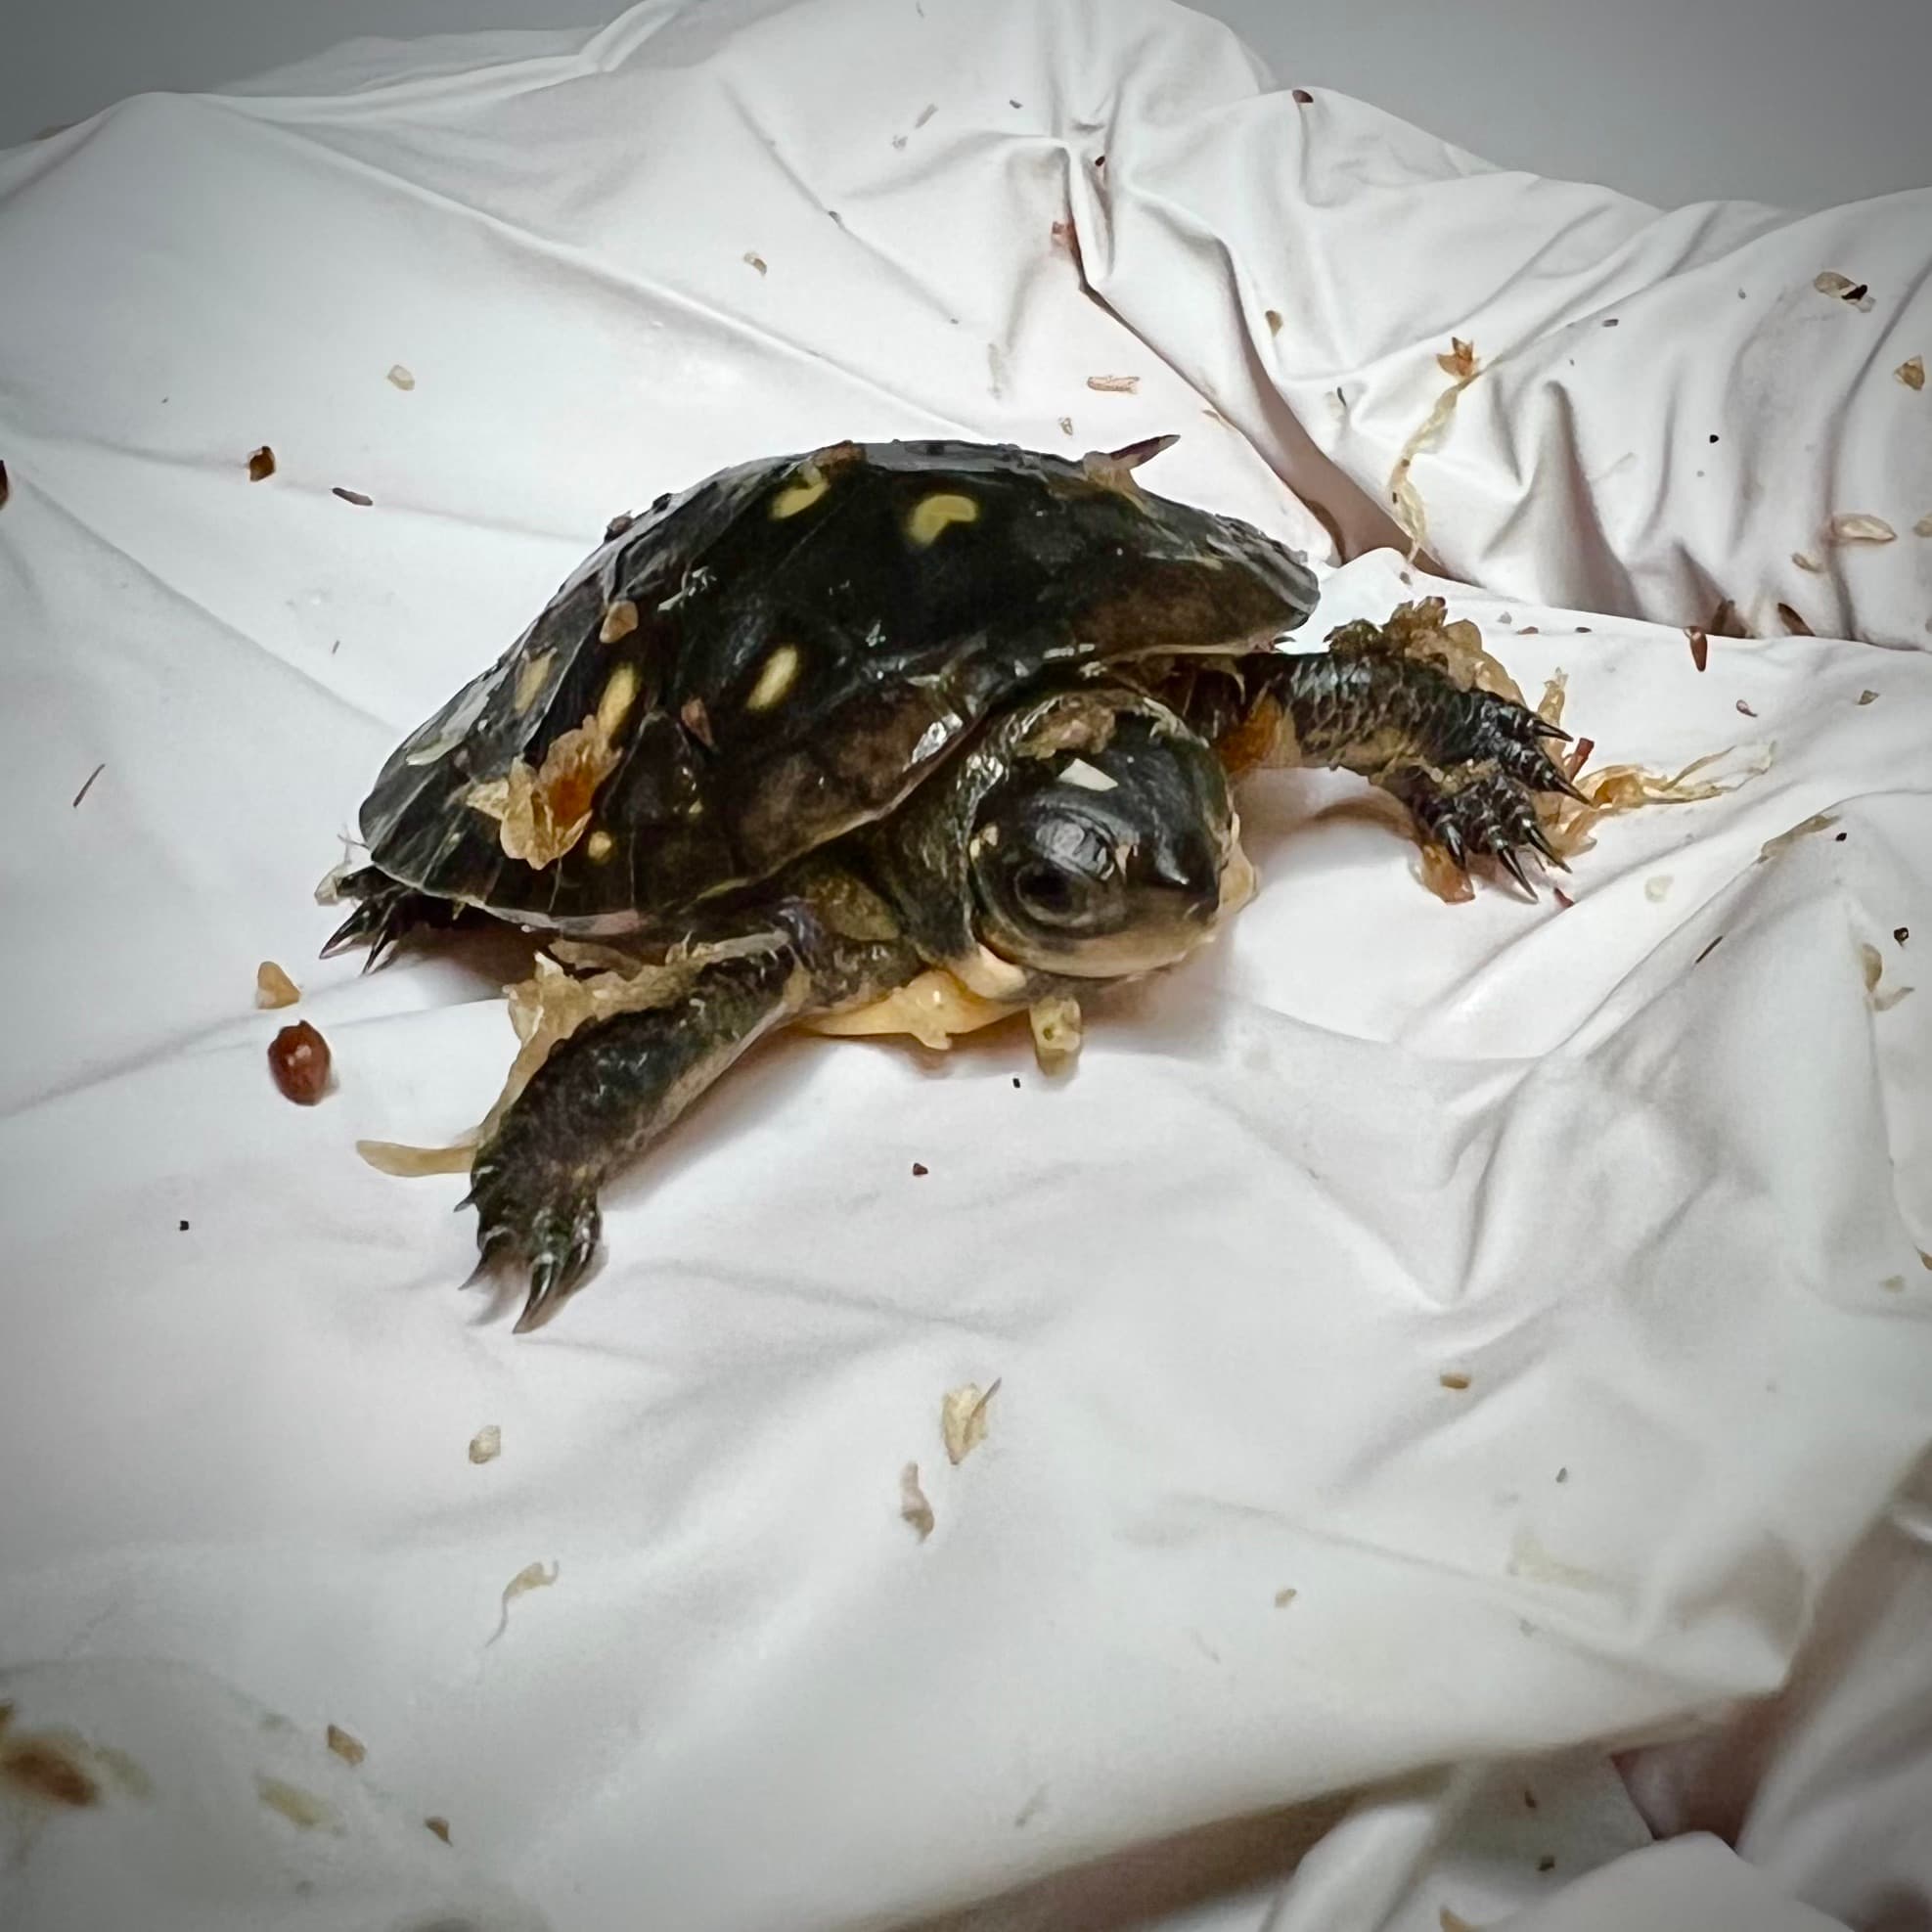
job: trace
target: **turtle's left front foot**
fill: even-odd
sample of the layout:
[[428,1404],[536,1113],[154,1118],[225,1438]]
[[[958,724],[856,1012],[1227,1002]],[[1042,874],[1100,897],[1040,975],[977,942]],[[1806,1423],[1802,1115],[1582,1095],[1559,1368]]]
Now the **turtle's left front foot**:
[[1534,789],[1557,789],[1557,786],[1534,786],[1505,770],[1466,765],[1445,771],[1411,765],[1384,775],[1380,785],[1407,807],[1424,840],[1440,847],[1457,869],[1466,871],[1472,858],[1490,856],[1527,891],[1535,892],[1520,854],[1533,849],[1545,863],[1568,870],[1543,828],[1534,800]]
[[[1481,856],[1496,860],[1528,891],[1525,852],[1561,866],[1535,807],[1537,793],[1579,794],[1550,749],[1569,734],[1511,697],[1457,680],[1443,665],[1381,646],[1274,658],[1253,681],[1258,701],[1229,736],[1236,742],[1244,733],[1262,744],[1261,762],[1313,763],[1353,770],[1406,805],[1423,841],[1437,845],[1460,872]],[[1270,701],[1279,708],[1272,720],[1264,707]]]

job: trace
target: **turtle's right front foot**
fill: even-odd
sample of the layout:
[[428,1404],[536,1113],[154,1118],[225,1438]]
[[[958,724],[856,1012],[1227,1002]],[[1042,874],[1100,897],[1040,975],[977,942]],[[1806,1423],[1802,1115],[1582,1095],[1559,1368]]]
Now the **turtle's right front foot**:
[[515,1328],[519,1334],[538,1326],[579,1283],[593,1260],[600,1236],[601,1219],[595,1180],[547,1158],[525,1136],[499,1134],[479,1151],[472,1168],[472,1187],[466,1202],[477,1208],[478,1276],[503,1258],[528,1271],[529,1296]]

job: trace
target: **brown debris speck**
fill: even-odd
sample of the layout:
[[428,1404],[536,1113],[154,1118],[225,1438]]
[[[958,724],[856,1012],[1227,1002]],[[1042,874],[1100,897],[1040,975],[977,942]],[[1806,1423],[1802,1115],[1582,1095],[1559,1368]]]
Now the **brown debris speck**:
[[680,719],[687,732],[698,742],[708,749],[715,745],[707,710],[700,696],[692,696],[680,709]]
[[1533,1811],[1539,1809],[1539,1802],[1533,1790],[1525,1786],[1523,1793],[1523,1801],[1526,1809]]
[[1690,651],[1695,671],[1702,673],[1707,669],[1709,643],[1708,635],[1700,628],[1692,626],[1687,629]]
[[606,609],[599,632],[600,642],[607,645],[619,641],[636,630],[639,623],[639,613],[637,604],[629,599],[619,599],[611,603]]
[[1908,388],[1916,391],[1923,390],[1925,383],[1925,365],[1922,357],[1914,355],[1894,371],[1895,378]]
[[1932,512],[1921,517],[1913,524],[1913,533],[1920,537],[1932,537]]
[[247,460],[247,472],[250,482],[265,480],[274,475],[277,468],[275,454],[270,446],[263,445],[252,451]]
[[1141,379],[1137,376],[1109,375],[1095,375],[1086,379],[1086,383],[1089,388],[1097,391],[1110,393],[1136,393]]
[[1780,602],[1776,607],[1777,614],[1789,635],[1812,636],[1816,634],[1803,617],[1788,604]]
[[1554,1869],[1556,1861],[1553,1855],[1544,1855],[1538,1860],[1538,1872],[1548,1872]]
[[1755,718],[1759,715],[1753,707],[1743,698],[1738,698],[1735,702],[1735,709],[1742,715]]
[[1439,367],[1444,373],[1460,382],[1471,381],[1477,372],[1477,363],[1472,343],[1461,338],[1452,337],[1451,351],[1437,354],[1436,359]]
[[1567,910],[1572,908],[1575,902],[1560,886],[1556,886],[1551,889],[1559,910]]
[[342,500],[356,507],[372,507],[374,499],[362,492],[339,486],[333,486],[332,493]]
[[1278,310],[1270,308],[1265,311],[1265,319],[1271,336],[1278,335],[1283,324],[1283,319]]
[[1896,943],[1903,947],[1910,940],[1910,927],[1902,925],[1893,929],[1893,936]]
[[626,532],[637,519],[632,513],[621,513],[608,520],[604,535],[606,542],[612,541]]
[[764,259],[755,252],[747,250],[742,256],[743,262],[754,269],[761,276],[768,274],[768,266]]
[[1070,437],[1075,433],[1072,420],[1069,416],[1062,415],[1057,420],[1062,433]]
[[72,1809],[85,1809],[99,1802],[100,1785],[75,1759],[74,1745],[59,1733],[24,1734],[0,1747],[0,1783],[25,1797]]
[[84,782],[72,800],[70,808],[77,808],[102,773],[105,769],[105,761],[96,766]]
[[448,1819],[433,1816],[425,1819],[424,1822],[427,1828],[447,1845],[451,1843],[451,1831]]
[[367,1755],[367,1747],[351,1733],[332,1723],[327,1727],[326,1739],[329,1749],[353,1767],[361,1766]]
[[11,485],[6,464],[0,460],[0,508],[4,508],[9,499],[11,492]]
[[1856,701],[1859,706],[1865,706],[1877,700],[1880,695],[1877,691],[1869,689],[1864,689]]
[[1471,1384],[1471,1377],[1464,1371],[1444,1370],[1438,1376],[1439,1383],[1444,1389],[1456,1392],[1467,1390]]
[[1722,942],[1725,935],[1719,934],[1710,941],[1699,953],[1693,962],[1693,966],[1702,963]]
[[1748,638],[1753,635],[1748,626],[1744,624],[1732,600],[1727,597],[1722,599],[1708,623],[1703,627],[1709,635],[1737,638]]
[[1604,328],[1614,328],[1620,326],[1620,318],[1613,317],[1604,319],[1600,326]]
[[935,1526],[934,1513],[920,1485],[918,1463],[910,1462],[903,1467],[901,1478],[901,1517],[915,1528],[921,1543],[929,1537]]
[[924,1177],[930,1172],[924,1163],[914,1161],[912,1165],[912,1173],[916,1178]]
[[1297,87],[1292,90],[1291,98],[1296,105],[1303,106],[1312,105],[1314,100],[1313,94],[1303,88]]

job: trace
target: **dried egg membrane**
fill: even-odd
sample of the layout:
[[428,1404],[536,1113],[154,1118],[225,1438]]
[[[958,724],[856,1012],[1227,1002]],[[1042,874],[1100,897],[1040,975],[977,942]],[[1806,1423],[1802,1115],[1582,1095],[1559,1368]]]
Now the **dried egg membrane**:
[[1568,858],[1593,848],[1591,829],[1597,821],[1652,805],[1701,802],[1725,795],[1771,769],[1773,749],[1766,745],[1744,754],[1744,767],[1726,779],[1696,777],[1737,751],[1734,746],[1698,758],[1669,777],[1634,764],[1609,766],[1572,780],[1583,796],[1580,800],[1559,794],[1537,794],[1537,811],[1547,836],[1559,857]]
[[554,1562],[547,1566],[539,1560],[526,1566],[514,1577],[502,1592],[500,1623],[484,1647],[497,1641],[507,1629],[510,1603],[518,1597],[538,1589],[555,1586],[561,1572],[561,1564]]
[[506,777],[475,786],[466,800],[473,808],[500,822],[500,844],[507,857],[523,860],[539,872],[569,852],[588,829],[595,792],[615,768],[620,758],[598,715],[590,715],[578,728],[561,734],[549,746],[541,766],[534,771],[521,757],[514,760]]
[[987,1427],[987,1406],[1002,1384],[997,1379],[984,1390],[970,1383],[946,1393],[942,1400],[941,1423],[942,1435],[950,1461],[956,1466],[985,1438]]
[[[557,1045],[588,1022],[624,1012],[664,1008],[684,996],[703,966],[715,959],[767,950],[780,941],[773,933],[678,950],[661,962],[643,962],[601,944],[560,938],[535,960],[532,976],[506,989],[509,1015],[519,1045],[500,1095],[479,1126],[445,1146],[431,1147],[370,1140],[355,1143],[360,1157],[382,1172],[405,1178],[469,1171],[476,1147],[486,1141]],[[579,977],[558,960],[575,964],[620,963],[616,967]]]
[[1388,480],[1388,498],[1397,523],[1410,540],[1409,561],[1413,562],[1427,544],[1427,512],[1410,474],[1415,459],[1437,444],[1447,432],[1461,392],[1481,372],[1472,344],[1453,337],[1451,353],[1437,356],[1438,366],[1454,379],[1450,387],[1443,391],[1422,423],[1402,447]]
[[1445,622],[1447,606],[1440,595],[1399,605],[1383,625],[1359,619],[1328,634],[1329,645],[1347,651],[1404,656],[1433,664],[1444,671],[1461,690],[1480,689],[1521,704],[1527,702],[1516,681],[1486,648],[1479,627],[1467,618]]

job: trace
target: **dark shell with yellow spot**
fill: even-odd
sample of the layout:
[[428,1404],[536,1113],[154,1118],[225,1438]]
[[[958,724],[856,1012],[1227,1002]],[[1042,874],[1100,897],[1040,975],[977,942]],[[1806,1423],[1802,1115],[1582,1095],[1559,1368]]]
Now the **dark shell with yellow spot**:
[[[522,923],[580,933],[617,933],[749,883],[895,806],[995,709],[1038,684],[1134,657],[1263,649],[1301,623],[1315,606],[1316,582],[1299,556],[1247,524],[1146,492],[1121,464],[951,440],[839,445],[725,470],[623,525],[571,575],[517,643],[395,749],[361,811],[373,865],[406,885]],[[517,856],[503,817],[507,779],[538,784],[557,741],[575,731],[550,768],[576,761],[556,847]]]

